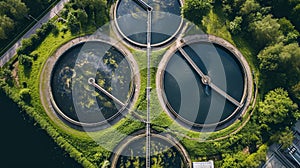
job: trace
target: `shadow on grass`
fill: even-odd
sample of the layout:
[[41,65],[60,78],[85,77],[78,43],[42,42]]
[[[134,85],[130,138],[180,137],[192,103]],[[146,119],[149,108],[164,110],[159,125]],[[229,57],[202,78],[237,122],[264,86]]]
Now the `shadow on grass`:
[[24,66],[24,71],[23,72],[26,78],[29,78],[32,71],[32,67],[30,66],[26,67],[28,66]]

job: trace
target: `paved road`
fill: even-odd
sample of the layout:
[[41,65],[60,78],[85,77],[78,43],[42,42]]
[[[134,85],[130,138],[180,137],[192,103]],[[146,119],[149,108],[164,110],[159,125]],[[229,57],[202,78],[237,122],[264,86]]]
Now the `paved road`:
[[17,49],[21,46],[21,42],[24,38],[28,38],[31,35],[35,33],[37,29],[41,27],[43,23],[45,23],[52,18],[63,9],[65,3],[69,2],[71,0],[62,0],[56,4],[45,16],[41,19],[26,33],[9,49],[0,57],[0,67],[3,67],[16,53]]

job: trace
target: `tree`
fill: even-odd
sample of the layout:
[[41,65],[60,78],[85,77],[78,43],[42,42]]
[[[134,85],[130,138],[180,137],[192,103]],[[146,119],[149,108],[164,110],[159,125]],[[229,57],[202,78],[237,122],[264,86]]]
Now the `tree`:
[[184,5],[182,8],[182,12],[185,18],[189,20],[190,21],[194,22],[196,24],[201,24],[201,23],[203,16],[207,15],[209,11],[210,11],[212,7],[211,2],[210,0],[186,0]]
[[25,54],[29,55],[32,51],[33,46],[32,41],[30,38],[26,38],[22,40],[21,43],[22,43],[21,47],[17,50],[17,54],[20,55]]
[[31,89],[26,88],[25,89],[21,89],[19,93],[20,97],[20,99],[28,103],[29,103],[31,99],[30,90]]
[[264,101],[260,102],[259,101],[259,106],[258,110],[260,114],[259,115],[259,122],[261,123],[274,125],[281,124],[291,125],[291,124],[295,123],[295,121],[299,119],[299,114],[298,107],[288,96],[288,92],[282,89],[283,88],[278,88],[276,89],[271,91],[265,95]]
[[67,24],[70,29],[72,33],[77,33],[80,29],[80,23],[76,17],[75,17],[73,12],[71,12],[68,14],[67,23]]
[[222,157],[223,162],[222,164],[222,168],[230,168],[235,167],[233,168],[238,168],[242,167],[242,161],[246,159],[247,155],[242,152],[237,152],[239,153],[231,154],[223,154]]
[[235,19],[229,23],[229,29],[231,33],[236,34],[240,33],[241,29],[241,24],[243,20],[242,17],[238,16],[236,17],[235,18]]
[[262,7],[254,0],[247,0],[242,6],[242,8],[241,8],[239,13],[242,15],[249,15],[251,13],[256,12]]
[[298,0],[279,0],[273,1],[259,0],[260,3],[265,6],[271,6],[272,10],[272,12],[277,18],[281,18],[285,17],[289,19],[296,27],[299,32],[300,28],[300,1]]
[[257,150],[257,146],[261,144],[262,144],[261,129],[259,129],[261,125],[259,125],[254,119],[248,122],[250,123],[246,125],[245,126],[241,131],[240,133],[243,138],[239,141],[239,145],[245,146],[249,147],[249,152],[252,152]]
[[279,41],[283,38],[282,32],[278,29],[280,29],[280,24],[278,23],[278,19],[274,19],[272,15],[269,14],[261,19],[262,20],[258,20],[250,24],[250,30],[253,31],[253,35],[258,45],[258,47],[263,47],[267,45],[267,44],[271,44],[275,43]]
[[255,168],[259,167],[259,165],[266,160],[267,149],[267,145],[264,145],[260,146],[258,150],[257,151],[257,152],[251,154],[243,161],[242,166],[242,167],[247,168]]
[[12,71],[7,68],[4,68],[0,70],[0,77],[6,79],[4,80],[8,83],[11,83],[13,79],[12,72]]
[[78,20],[80,23],[80,27],[83,27],[87,25],[88,20],[88,16],[86,12],[84,10],[78,9],[75,14],[77,16]]
[[270,142],[281,144],[283,149],[285,149],[292,145],[292,144],[294,137],[293,132],[287,127],[286,126],[285,130],[281,131],[277,131],[276,133],[272,135],[270,139],[272,141]]
[[20,0],[7,0],[7,5],[8,3],[10,10],[10,14],[13,16],[11,17],[17,20],[20,20],[26,16],[28,12],[28,9],[26,5]]
[[299,70],[300,62],[300,48],[297,43],[285,45],[283,43],[279,43],[274,45],[267,47],[258,54],[259,67],[262,72],[263,77],[266,81],[271,78],[275,82],[269,83],[271,82],[264,81],[267,89],[272,89],[278,87],[283,87],[288,90],[290,90],[292,86],[296,85],[300,79],[300,68]]
[[298,29],[299,31],[300,29],[300,16],[299,18],[300,14],[300,3],[299,1],[297,5],[295,5],[295,6],[292,10],[291,15],[291,19]]
[[13,20],[6,16],[7,15],[3,15],[1,16],[0,17],[0,39],[4,40],[8,38],[8,34],[12,31],[13,28],[14,30],[14,24]]
[[28,13],[29,10],[28,9],[25,3],[20,0],[5,0],[0,2],[0,15],[6,15],[12,19],[16,20],[14,21],[19,21],[25,17]]
[[19,59],[18,57],[19,61],[19,63],[25,67],[26,68],[30,68],[31,67],[33,62],[33,58],[31,56],[25,55],[19,55]]
[[98,25],[104,24],[107,20],[106,7],[106,1],[102,0],[92,0],[94,1],[86,0],[75,0],[75,4],[78,5],[79,8],[84,10],[86,13],[89,19],[89,20],[93,20]]
[[300,100],[300,82],[297,83],[297,84],[292,87],[292,91],[291,91],[293,95],[293,96],[297,101],[299,104]]
[[0,15],[3,16],[1,15],[6,15],[9,11],[9,3],[8,5],[6,1],[0,1]]
[[110,162],[108,160],[104,160],[106,161],[101,162],[99,166],[99,167],[104,168],[108,168],[110,166]]
[[299,37],[299,33],[295,28],[295,27],[290,21],[285,18],[282,18],[278,20],[278,22],[280,25],[280,29],[284,35],[285,36],[284,41],[287,44],[295,42],[297,42],[297,38]]
[[280,43],[267,47],[258,54],[259,64],[259,68],[264,72],[278,71],[280,66],[280,55],[283,49],[283,43]]
[[282,148],[285,149],[292,145],[294,137],[293,133],[290,129],[286,128],[286,130],[280,133],[282,134],[279,136],[279,140],[278,143],[281,144],[282,144]]

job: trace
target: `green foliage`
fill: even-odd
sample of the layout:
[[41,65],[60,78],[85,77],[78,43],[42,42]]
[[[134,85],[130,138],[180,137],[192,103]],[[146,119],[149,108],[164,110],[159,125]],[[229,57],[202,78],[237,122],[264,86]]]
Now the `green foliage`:
[[294,95],[293,96],[296,100],[299,106],[300,100],[300,82],[297,83],[297,84],[292,87],[292,91],[290,92]]
[[14,27],[14,23],[13,20],[5,15],[3,15],[1,16],[0,14],[0,39],[7,39],[9,34]]
[[258,123],[255,119],[251,119],[246,126],[242,129],[240,133],[242,138],[239,140],[238,144],[242,146],[246,146],[248,147],[250,152],[256,151],[257,150],[257,146],[262,145],[262,132]]
[[9,11],[13,19],[18,20],[23,19],[24,15],[26,15],[28,13],[28,9],[24,2],[23,2],[20,0],[6,0],[8,8],[9,8]]
[[300,1],[298,0],[281,0],[271,1],[259,0],[261,4],[267,6],[271,6],[272,8],[272,12],[276,17],[280,18],[285,17],[289,19],[297,28],[298,32],[300,29]]
[[74,34],[78,32],[79,32],[80,28],[81,30],[80,23],[76,17],[75,17],[74,13],[70,12],[68,15],[67,20],[67,24],[72,33]]
[[19,55],[18,60],[19,58],[19,63],[25,67],[26,68],[30,68],[32,66],[33,62],[33,58],[31,56],[25,55]]
[[111,163],[107,160],[106,160],[100,164],[99,167],[104,168],[109,168],[110,164]]
[[12,75],[12,71],[7,68],[2,68],[4,69],[0,69],[0,78],[4,78],[7,83],[11,83],[13,79]]
[[279,131],[274,134],[270,137],[271,142],[280,144],[282,145],[282,149],[285,149],[291,146],[294,138],[293,132],[287,127],[286,126],[285,130],[281,131]]
[[22,45],[17,51],[18,55],[23,55],[21,54],[28,55],[37,48],[40,44],[47,36],[52,30],[55,26],[53,23],[49,22],[48,22],[44,24],[43,24],[41,28],[36,31],[36,34],[32,34],[29,38],[25,39],[22,40]]
[[267,145],[264,145],[260,146],[258,150],[257,151],[257,152],[250,154],[242,163],[242,167],[247,168],[256,168],[260,166],[266,159],[267,149]]
[[14,31],[16,24],[17,26],[18,21],[20,21],[27,15],[28,11],[28,9],[25,4],[20,0],[5,0],[0,2],[0,39],[3,40],[8,39],[8,37],[10,34],[10,33]]
[[25,89],[21,89],[19,95],[21,100],[22,100],[28,103],[29,101],[30,103],[31,97],[31,93],[30,89],[26,88]]
[[261,19],[257,20],[250,24],[250,28],[253,33],[252,33],[258,45],[258,47],[263,47],[267,45],[267,44],[271,44],[276,42],[281,39],[282,39],[283,36],[281,31],[280,30],[280,24],[278,23],[278,19],[274,19],[272,15],[269,14]]
[[77,11],[76,9],[76,13],[75,16],[77,16],[79,23],[80,21],[81,26],[86,26],[86,25],[88,21],[88,16],[85,10],[78,9]]
[[246,0],[244,4],[243,2],[242,8],[241,8],[239,13],[242,15],[249,15],[250,13],[254,13],[259,11],[261,7],[255,0]]
[[291,17],[290,17],[292,21],[296,26],[299,31],[300,29],[300,16],[299,18],[300,14],[300,2],[298,2],[298,4],[294,6],[292,10]]
[[222,168],[233,168],[231,167],[238,168],[255,168],[259,167],[259,165],[266,160],[267,145],[261,145],[257,151],[253,153],[249,154],[245,152],[241,152],[230,154],[223,154],[222,157],[223,159]]
[[21,19],[28,13],[28,9],[24,2],[23,2],[20,0],[5,0],[0,2],[0,15],[6,15],[10,17],[12,19],[16,20],[16,21]]
[[[299,70],[300,62],[300,48],[297,43],[285,45],[283,43],[279,43],[274,45],[267,47],[258,54],[259,67],[262,72],[264,79],[265,85],[266,83],[265,89],[269,90],[278,87],[283,87],[286,89],[290,90],[292,86],[296,85],[300,78],[300,68]],[[274,82],[267,82],[271,77]]]
[[295,31],[295,26],[288,20],[286,18],[282,18],[278,20],[278,22],[280,25],[280,29],[283,33],[285,37],[284,42],[287,44],[295,42],[297,42],[297,38],[299,37],[299,33],[296,29]]
[[223,11],[227,16],[230,20],[234,18],[239,11],[240,11],[241,7],[246,0],[222,0],[222,9]]
[[[100,26],[106,22],[108,21],[108,13],[106,7],[107,1],[105,0],[92,0],[94,1],[88,0],[74,0],[73,4],[72,5],[73,10],[77,10],[77,8],[82,9],[83,9],[86,14],[87,14],[88,18],[89,21],[98,26]],[[69,10],[71,10],[70,8]],[[83,15],[85,15],[84,13]]]
[[288,95],[287,91],[283,90],[282,88],[278,88],[273,91],[268,92],[266,95],[263,102],[259,102],[259,122],[263,124],[269,124],[276,125],[281,124],[281,127],[284,123],[284,125],[288,125],[290,126],[294,123],[299,119],[299,113],[297,105],[288,97]]
[[259,53],[258,58],[260,63],[259,68],[264,72],[270,72],[279,70],[280,66],[280,55],[282,51],[283,47],[283,43],[280,43],[266,48]]
[[108,19],[108,15],[106,9],[106,0],[92,0],[94,1],[86,0],[74,0],[68,5],[66,5],[66,9],[62,12],[62,16],[67,20],[67,24],[73,34],[78,32],[83,28],[87,28],[86,26],[88,22],[89,22],[97,26],[97,27],[104,24]]
[[241,24],[243,20],[242,17],[238,16],[236,17],[235,18],[235,19],[229,23],[229,29],[232,34],[236,34],[240,33],[241,29]]
[[223,154],[222,157],[223,161],[222,166],[222,168],[238,168],[242,167],[242,162],[246,159],[247,155],[242,152],[239,152],[235,154]]
[[281,144],[282,144],[282,148],[285,149],[291,146],[293,142],[294,136],[293,132],[290,129],[286,128],[286,131],[282,132],[281,131],[281,135],[279,135],[279,138],[278,143]]
[[182,12],[184,17],[190,21],[198,25],[201,24],[201,23],[203,16],[207,15],[211,9],[212,8],[211,1],[209,0],[186,0],[184,5],[182,8]]
[[43,16],[40,14],[44,14],[50,9],[50,5],[55,2],[59,2],[56,0],[2,0],[0,3],[0,19],[6,17],[5,21],[0,21],[0,50],[2,55],[8,47],[13,44],[13,40],[14,41],[21,37],[22,33],[25,33],[36,21],[32,18],[39,19],[38,16]]

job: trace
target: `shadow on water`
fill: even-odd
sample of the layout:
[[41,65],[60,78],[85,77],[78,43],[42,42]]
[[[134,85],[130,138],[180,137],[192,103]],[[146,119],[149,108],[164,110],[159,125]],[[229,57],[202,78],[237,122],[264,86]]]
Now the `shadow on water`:
[[2,117],[2,119],[0,123],[1,127],[1,160],[0,167],[5,167],[16,168],[23,167],[38,168],[42,167],[61,168],[75,168],[82,167],[74,159],[70,158],[66,152],[57,145],[48,135],[45,131],[39,128],[39,126],[34,126],[34,121],[28,117],[25,113],[20,110],[17,105],[11,100],[0,90],[0,102]]

